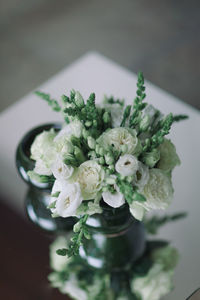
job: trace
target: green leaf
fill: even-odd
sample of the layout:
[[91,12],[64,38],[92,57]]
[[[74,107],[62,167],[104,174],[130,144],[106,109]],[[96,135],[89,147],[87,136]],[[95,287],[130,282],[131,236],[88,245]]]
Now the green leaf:
[[48,105],[52,107],[51,108],[55,111],[61,111],[61,108],[57,101],[55,99],[51,99],[49,94],[44,93],[39,91],[36,91],[35,94],[44,100],[47,101]]
[[67,249],[65,248],[60,249],[56,250],[56,253],[61,256],[66,256],[67,254]]

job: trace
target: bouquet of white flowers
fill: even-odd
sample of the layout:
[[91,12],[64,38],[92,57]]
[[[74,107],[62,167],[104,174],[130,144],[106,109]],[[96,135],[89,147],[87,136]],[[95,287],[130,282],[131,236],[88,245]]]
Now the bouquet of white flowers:
[[74,216],[78,217],[79,221],[74,225],[74,235],[68,249],[58,249],[57,254],[70,256],[78,254],[82,238],[91,238],[85,225],[90,215],[102,212],[102,200],[111,207],[117,208],[127,203],[134,218],[141,221],[147,211],[158,209],[166,209],[173,199],[173,188],[171,179],[172,169],[181,162],[176,152],[175,147],[171,141],[165,137],[169,132],[173,122],[187,118],[183,115],[175,116],[171,114],[165,116],[151,105],[144,102],[145,94],[144,79],[142,73],[138,73],[137,94],[132,105],[125,106],[124,101],[112,97],[104,99],[104,103],[102,107],[95,105],[95,94],[91,94],[86,102],[79,92],[72,90],[70,96],[62,95],[62,106],[48,95],[40,92],[35,92],[41,97],[56,111],[61,111],[65,121],[60,131],[51,130],[43,132],[36,136],[31,147],[31,157],[35,162],[35,168],[28,173],[31,179],[41,182],[52,182],[51,200],[48,207],[52,213],[52,217],[60,216],[64,218]]

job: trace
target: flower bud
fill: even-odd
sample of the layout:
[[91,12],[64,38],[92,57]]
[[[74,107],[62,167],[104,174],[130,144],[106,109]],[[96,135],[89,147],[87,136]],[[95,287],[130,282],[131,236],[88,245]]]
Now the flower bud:
[[150,116],[149,115],[145,115],[141,120],[139,125],[140,131],[146,131],[150,124]]
[[85,159],[85,158],[82,151],[79,147],[75,146],[74,149],[74,155],[77,160],[81,163],[86,160]]
[[86,139],[87,139],[89,135],[89,131],[88,131],[84,128],[83,127],[82,134],[85,140]]
[[95,139],[90,136],[88,136],[87,141],[88,145],[90,149],[95,149],[96,145],[96,143]]
[[108,123],[112,120],[111,119],[109,112],[106,111],[103,115],[103,119],[104,123]]
[[99,155],[102,156],[106,153],[105,152],[103,148],[101,146],[99,149]]
[[99,159],[99,163],[102,165],[106,164],[105,163],[105,161],[103,157],[100,157]]
[[86,127],[91,127],[92,123],[91,121],[86,121],[85,124]]
[[155,149],[154,149],[150,152],[148,152],[144,154],[142,160],[145,164],[151,168],[153,168],[157,162],[158,162],[160,158],[160,154],[159,150]]
[[76,93],[75,91],[75,100],[74,98],[76,105],[80,108],[82,108],[84,105],[84,100],[81,94],[77,91]]
[[106,180],[106,183],[110,185],[114,185],[116,182],[116,178],[110,177],[109,176]]
[[114,163],[114,159],[110,153],[109,153],[104,156],[105,158],[106,163],[109,165],[113,164]]

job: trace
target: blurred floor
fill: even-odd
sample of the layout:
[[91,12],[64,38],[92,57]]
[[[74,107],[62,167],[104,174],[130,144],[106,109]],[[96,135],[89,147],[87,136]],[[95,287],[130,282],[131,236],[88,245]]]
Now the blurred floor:
[[195,107],[200,108],[200,104],[198,100],[200,93],[199,79],[200,75],[200,61],[199,57],[200,47],[200,37],[199,33],[200,23],[200,2],[196,0],[154,0],[150,1],[144,0],[75,0],[2,0],[0,6],[0,110],[4,109],[51,76],[89,50],[96,50],[131,70],[135,72],[142,70],[146,78],[162,88],[170,92]]

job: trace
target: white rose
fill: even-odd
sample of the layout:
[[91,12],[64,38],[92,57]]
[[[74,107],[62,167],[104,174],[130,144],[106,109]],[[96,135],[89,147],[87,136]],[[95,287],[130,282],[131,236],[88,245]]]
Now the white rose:
[[84,200],[87,200],[94,199],[99,191],[100,191],[102,187],[102,183],[104,179],[104,171],[100,165],[94,160],[90,160],[81,164],[78,169],[77,172],[75,180],[79,182],[81,188],[81,192]]
[[53,148],[53,141],[56,134],[53,128],[49,131],[44,131],[41,133],[37,135],[32,144],[30,150],[31,154],[31,158],[34,160],[36,160],[40,159],[46,155],[47,151],[49,148]]
[[138,162],[138,169],[135,175],[135,178],[133,184],[139,188],[145,187],[143,186],[146,185],[149,179],[149,168],[145,165],[139,161]]
[[114,183],[114,188],[116,192],[114,194],[109,191],[103,192],[102,195],[104,202],[105,202],[110,206],[115,208],[119,207],[125,203],[125,200],[123,195],[120,191],[119,187],[115,184]]
[[64,217],[76,216],[76,211],[83,199],[82,199],[80,187],[79,183],[76,182],[74,183],[62,185],[62,189],[57,199],[56,204],[56,211],[59,216]]
[[133,280],[131,284],[132,290],[137,295],[143,300],[159,300],[165,295],[171,291],[173,286],[172,283],[173,270],[168,271],[164,271],[162,265],[158,264],[154,264],[153,266],[147,274],[143,277],[137,277]]
[[112,147],[119,152],[122,151],[122,146],[124,146],[128,149],[124,153],[131,154],[136,154],[140,151],[141,147],[140,141],[138,140],[136,131],[132,129],[128,129],[123,127],[118,127],[120,128],[114,128],[107,131],[100,136],[97,143],[101,144],[104,149],[109,150],[111,146]]
[[176,152],[176,149],[174,145],[170,140],[166,139],[164,139],[164,141],[158,148],[160,151],[160,159],[157,164],[157,168],[161,169],[167,172],[170,171],[172,171],[176,165],[180,165],[180,160]]
[[58,155],[51,168],[52,172],[54,176],[54,177],[60,181],[65,181],[69,179],[72,176],[74,169],[72,166],[65,165],[61,157]]
[[129,207],[130,211],[134,218],[140,221],[142,221],[142,220],[144,216],[145,210],[143,206],[142,206],[140,202],[134,201],[129,205]]
[[121,155],[115,166],[116,171],[122,175],[125,176],[130,176],[135,175],[135,174],[138,169],[138,161],[136,157],[132,155],[128,154],[126,154],[122,156]]
[[82,134],[82,132],[83,126],[81,122],[77,120],[74,121],[68,124],[61,130],[60,131],[57,135],[54,140],[56,142],[58,142],[60,138],[67,138],[65,139],[70,140],[71,136],[76,136],[74,137],[80,138]]
[[142,204],[147,210],[150,209],[166,209],[171,202],[173,197],[173,189],[171,181],[164,171],[157,169],[154,168],[149,170],[149,179],[147,183],[140,191],[146,198],[147,201],[143,202]]

